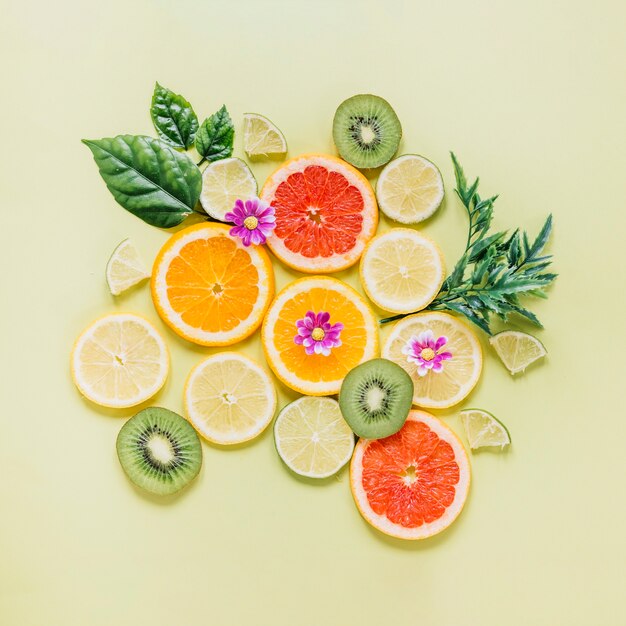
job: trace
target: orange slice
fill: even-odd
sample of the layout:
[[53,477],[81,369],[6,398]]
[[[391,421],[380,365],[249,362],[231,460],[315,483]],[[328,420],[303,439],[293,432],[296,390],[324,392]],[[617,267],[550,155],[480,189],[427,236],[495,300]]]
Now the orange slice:
[[458,438],[443,422],[423,411],[411,411],[400,432],[383,439],[375,440],[360,439],[357,444],[351,463],[350,473],[351,487],[355,502],[364,519],[383,533],[402,539],[422,539],[443,531],[456,519],[465,504],[470,484],[470,467],[466,451]]
[[288,266],[307,273],[332,272],[347,268],[359,259],[367,242],[375,235],[378,219],[378,211],[374,193],[368,181],[359,171],[340,159],[324,154],[305,154],[290,160],[278,169],[266,182],[261,192],[261,198],[276,209],[276,228],[267,243],[274,254]]
[[[334,278],[317,276],[300,279],[290,284],[277,295],[266,316],[262,330],[262,341],[267,361],[278,378],[289,387],[303,394],[318,396],[338,394],[344,376],[355,366],[377,356],[379,344],[376,320],[366,301],[351,287]],[[304,346],[296,344],[294,339],[298,332],[296,322],[303,319],[310,310],[314,313],[329,312],[330,324],[343,323],[340,335],[341,345],[330,349],[330,354],[307,354]]]
[[161,249],[155,260],[151,284],[152,297],[156,308],[163,321],[178,335],[197,344],[209,346],[231,345],[251,335],[260,325],[274,292],[273,270],[268,254],[259,246],[244,247],[239,239],[229,236],[229,227],[221,224],[205,223],[187,228],[172,236]]

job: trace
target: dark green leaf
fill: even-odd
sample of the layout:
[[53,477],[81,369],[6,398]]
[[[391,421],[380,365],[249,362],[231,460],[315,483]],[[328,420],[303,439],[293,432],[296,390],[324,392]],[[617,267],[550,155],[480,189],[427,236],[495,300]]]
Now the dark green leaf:
[[123,207],[151,225],[167,228],[180,224],[186,216],[190,214],[200,195],[202,179],[200,170],[187,156],[176,151],[161,141],[150,137],[142,136],[123,135],[115,137],[96,140],[83,140],[93,153],[101,175],[117,202]]
[[552,229],[552,215],[550,214],[546,220],[541,230],[533,244],[527,256],[531,258],[539,254],[544,247],[548,240]]
[[196,148],[199,154],[206,160],[210,162],[230,157],[233,150],[234,126],[225,106],[220,107],[222,108],[212,115],[203,122],[196,136]]
[[153,123],[162,140],[178,148],[188,149],[193,146],[198,126],[198,119],[189,102],[183,97],[156,83],[150,111]]

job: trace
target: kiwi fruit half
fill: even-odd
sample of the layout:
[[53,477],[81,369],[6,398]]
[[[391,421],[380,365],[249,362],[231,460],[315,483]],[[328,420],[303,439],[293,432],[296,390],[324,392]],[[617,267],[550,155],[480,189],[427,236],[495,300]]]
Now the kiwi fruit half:
[[369,94],[360,94],[349,98],[340,104],[335,114],[333,125],[333,136],[335,144],[340,155],[343,159],[358,168],[374,168],[386,164],[394,155],[398,148],[402,134],[401,124],[395,112],[388,102],[381,97]]
[[341,387],[339,397],[340,408],[344,418],[357,436],[369,439],[377,439],[389,436],[400,430],[406,420],[411,407],[414,388],[412,379],[404,369],[395,363],[385,359],[377,358],[366,362],[351,370],[345,378]]
[[133,483],[151,493],[159,495],[167,495],[175,493],[187,485],[199,472],[202,462],[202,450],[199,438],[193,427],[181,416],[165,408],[151,407],[141,411],[125,423],[118,435],[116,446],[119,459],[123,469]]

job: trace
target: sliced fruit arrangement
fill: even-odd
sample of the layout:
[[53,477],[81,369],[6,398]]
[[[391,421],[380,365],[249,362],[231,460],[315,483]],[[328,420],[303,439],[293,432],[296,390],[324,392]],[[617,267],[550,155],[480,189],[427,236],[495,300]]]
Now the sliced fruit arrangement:
[[435,298],[441,287],[445,276],[445,268],[442,254],[438,247],[431,239],[412,229],[404,228],[395,228],[372,239],[366,247],[360,262],[360,277],[363,288],[372,302],[384,310],[396,313],[407,313],[423,309]]
[[179,415],[165,408],[151,407],[141,411],[125,423],[118,435],[116,445],[119,461],[128,477],[134,484],[151,493],[158,495],[168,495],[178,492],[196,477],[202,465],[202,450],[198,436],[190,424]]
[[393,157],[397,150],[402,136],[402,130],[400,122],[395,112],[388,102],[379,96],[368,94],[360,94],[347,99],[341,103],[335,114],[333,122],[333,138],[338,151],[342,158],[358,168],[375,168],[385,164]]
[[407,154],[391,161],[382,171],[377,181],[376,192],[378,203],[381,211],[391,219],[404,224],[416,224],[432,216],[439,207],[444,197],[444,189],[442,176],[437,167],[427,159],[418,155]]
[[384,439],[375,440],[361,439],[357,444],[351,461],[350,474],[352,492],[357,506],[365,520],[381,532],[402,539],[422,539],[443,531],[456,519],[465,504],[470,484],[470,466],[465,449],[457,437],[442,421],[423,411],[411,411],[402,429],[397,433]]
[[236,200],[240,199],[245,200],[257,195],[258,186],[255,178],[247,164],[239,158],[232,157],[212,162],[205,169],[202,175],[203,182],[200,197],[200,201],[203,208],[208,215],[220,221],[226,221],[225,214],[233,209]]
[[288,266],[307,273],[332,272],[347,268],[358,261],[367,242],[374,236],[379,218],[374,193],[367,179],[354,168],[336,157],[320,154],[305,154],[290,160],[275,171],[267,180],[261,191],[261,198],[275,208],[276,228],[267,243],[274,254]]
[[407,317],[396,324],[383,347],[381,356],[398,364],[408,372],[414,383],[413,403],[423,408],[446,408],[461,402],[471,391],[478,381],[482,367],[482,352],[477,338],[467,324],[448,314],[434,311],[428,311]]
[[274,280],[271,262],[265,250],[258,246],[244,246],[240,239],[229,236],[229,227],[221,224],[205,223],[187,228],[172,236],[161,249],[155,260],[151,284],[152,296],[157,311],[166,324],[178,335],[197,344],[211,346],[231,345],[249,336],[258,328],[274,293]]
[[502,449],[511,443],[509,431],[503,423],[490,413],[481,409],[468,409],[461,412],[460,415],[471,449],[475,449],[483,447],[498,447]]
[[544,357],[547,353],[546,349],[540,341],[535,337],[529,334],[519,331],[504,331],[491,336],[489,341],[504,364],[512,375],[522,372],[532,363]]
[[353,453],[355,442],[353,433],[343,417],[337,401],[331,398],[309,397],[304,396],[287,405],[278,415],[274,428],[274,435],[277,452],[285,464],[297,474],[311,478],[325,478],[335,474],[348,463]]
[[88,326],[77,339],[71,354],[71,371],[74,382],[82,394],[90,400],[100,405],[115,408],[127,408],[142,403],[157,393],[165,383],[169,370],[169,355],[164,339],[152,324],[136,314],[121,313],[105,315]]
[[233,352],[223,352],[211,356],[199,363],[190,373],[185,384],[184,399],[186,415],[198,432],[207,440],[222,445],[238,444],[255,438],[269,425],[275,413],[277,402],[276,392],[273,384],[265,370],[253,360],[241,354]]
[[116,296],[119,295],[131,287],[150,277],[150,274],[141,258],[137,249],[128,237],[122,241],[114,250],[106,266],[106,280],[111,294]]
[[283,134],[277,126],[269,119],[261,115],[254,113],[246,113],[244,116],[244,150],[249,158],[284,156],[287,152],[287,143]]
[[343,379],[348,372],[359,364],[376,356],[378,351],[378,333],[375,317],[364,299],[353,289],[339,280],[328,277],[308,277],[297,280],[286,287],[278,294],[267,313],[262,330],[262,341],[267,361],[278,378],[290,388],[307,395],[330,395],[338,393]]
[[342,384],[339,396],[339,402],[343,416],[357,436],[375,440],[392,435],[402,427],[411,408],[414,387],[412,379],[400,366],[388,360],[379,358],[365,362],[350,371],[346,376]]

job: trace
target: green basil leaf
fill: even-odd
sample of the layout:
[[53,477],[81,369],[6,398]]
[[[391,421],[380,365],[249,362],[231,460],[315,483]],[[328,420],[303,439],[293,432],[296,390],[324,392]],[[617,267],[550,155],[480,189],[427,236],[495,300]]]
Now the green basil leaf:
[[153,94],[150,112],[153,123],[161,139],[174,146],[180,148],[187,149],[193,146],[198,126],[198,119],[191,105],[182,95],[176,94],[167,88],[162,86],[157,81]]
[[158,139],[144,136],[121,135],[116,137],[97,140],[82,140],[92,152],[103,179],[117,202],[123,207],[146,222],[157,227],[167,228],[179,225],[192,210],[199,198],[202,184],[201,172],[189,157],[173,149]]
[[233,123],[225,106],[222,106],[219,110],[204,121],[201,126],[196,135],[196,148],[199,154],[206,160],[210,162],[230,157],[233,151],[234,129]]

